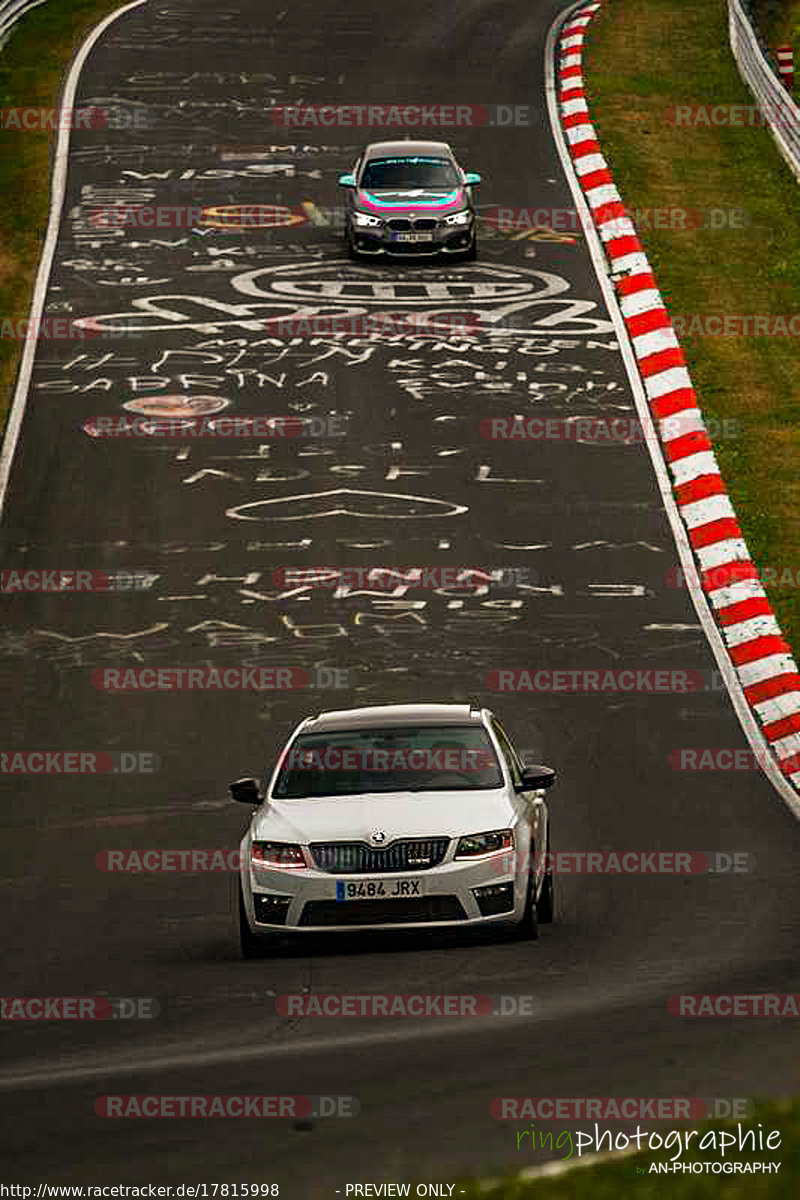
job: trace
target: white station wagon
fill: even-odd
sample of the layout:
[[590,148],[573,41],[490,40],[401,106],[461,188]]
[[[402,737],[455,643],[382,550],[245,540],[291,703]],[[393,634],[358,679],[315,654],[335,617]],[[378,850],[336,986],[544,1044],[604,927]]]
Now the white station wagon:
[[536,938],[539,924],[553,921],[553,883],[547,857],[550,851],[550,818],[543,794],[556,777],[550,767],[524,765],[490,710],[465,704],[411,704],[329,711],[306,719],[294,730],[274,769],[265,776],[261,790],[255,778],[242,779],[230,785],[232,799],[256,807],[240,848],[239,911],[242,954],[247,958],[265,956],[279,936],[375,929],[515,927],[521,937]]

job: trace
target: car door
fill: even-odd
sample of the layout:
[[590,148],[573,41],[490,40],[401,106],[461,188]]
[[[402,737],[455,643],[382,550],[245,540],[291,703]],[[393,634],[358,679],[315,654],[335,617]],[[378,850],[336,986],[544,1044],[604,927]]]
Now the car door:
[[[543,867],[543,856],[549,848],[548,809],[540,794],[533,792],[519,794],[525,805],[526,822],[530,831],[530,854],[536,854],[536,870],[537,882],[541,879]],[[493,733],[497,741],[515,788],[521,784],[523,765],[520,758],[499,722],[493,717],[490,722]]]

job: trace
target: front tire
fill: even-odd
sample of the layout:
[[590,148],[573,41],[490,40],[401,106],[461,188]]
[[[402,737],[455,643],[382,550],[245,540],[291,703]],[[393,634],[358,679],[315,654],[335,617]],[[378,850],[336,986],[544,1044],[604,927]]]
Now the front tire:
[[464,261],[476,261],[477,257],[477,236],[474,232],[468,251],[464,255]]
[[355,246],[351,227],[348,223],[345,230],[345,239],[348,258],[352,261],[358,261],[360,257]]
[[538,936],[538,914],[535,896],[535,887],[534,876],[531,871],[528,880],[528,885],[526,897],[525,910],[516,932],[518,940],[536,940]]
[[245,907],[241,881],[239,881],[238,890],[240,945],[242,958],[246,960],[263,959],[271,956],[273,945],[272,939],[268,936],[253,934],[250,928]]
[[548,870],[545,875],[543,881],[539,899],[537,903],[537,919],[539,924],[548,924],[553,922],[554,916],[554,888],[552,872]]

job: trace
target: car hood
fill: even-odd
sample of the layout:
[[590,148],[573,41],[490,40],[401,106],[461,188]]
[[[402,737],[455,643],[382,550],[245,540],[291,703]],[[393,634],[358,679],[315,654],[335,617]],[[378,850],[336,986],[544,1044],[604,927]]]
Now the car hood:
[[377,828],[386,834],[386,844],[397,838],[446,836],[451,837],[509,827],[516,822],[516,811],[504,788],[473,792],[437,791],[422,792],[372,793],[359,796],[271,801],[255,814],[252,827],[254,839],[304,843],[318,841],[367,841]]
[[356,199],[359,210],[378,216],[407,216],[411,214],[418,216],[437,216],[460,210],[469,204],[468,192],[462,186],[448,190],[438,190],[416,189],[374,192],[363,189],[357,190]]

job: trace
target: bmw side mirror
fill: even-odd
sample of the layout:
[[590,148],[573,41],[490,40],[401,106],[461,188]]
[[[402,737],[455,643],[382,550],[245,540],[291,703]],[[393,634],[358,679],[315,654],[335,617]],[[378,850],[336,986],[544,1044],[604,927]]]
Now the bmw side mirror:
[[338,185],[342,187],[349,187],[354,188],[356,184],[355,174],[351,173],[340,174],[338,178]]
[[230,784],[229,788],[231,796],[234,801],[250,804],[252,806],[258,806],[261,802],[258,790],[258,785],[255,779],[251,778],[244,778]]
[[523,767],[521,781],[516,790],[521,792],[542,789],[551,787],[556,777],[556,771],[544,765],[527,765]]
[[480,186],[481,182],[481,174],[473,172],[469,172],[465,174],[464,181],[465,186]]

